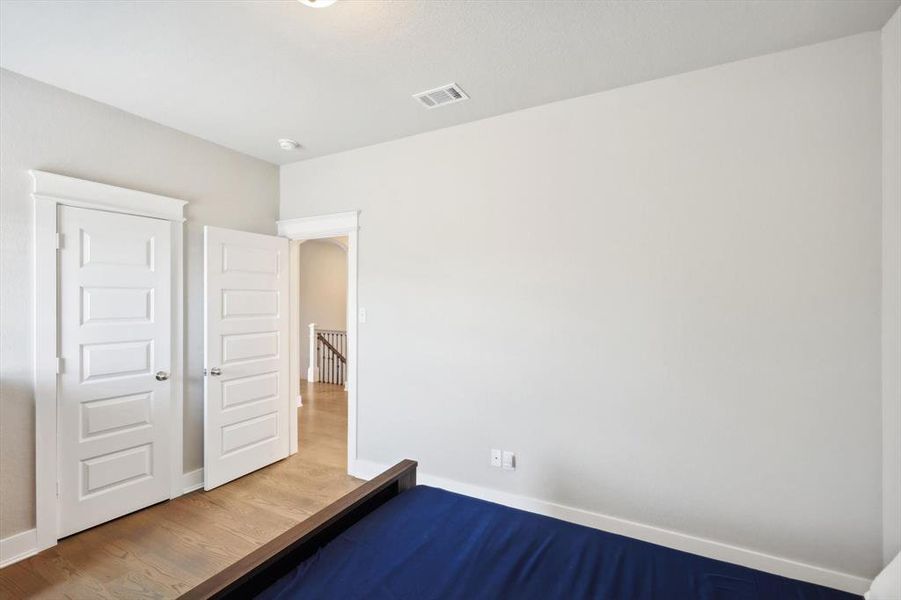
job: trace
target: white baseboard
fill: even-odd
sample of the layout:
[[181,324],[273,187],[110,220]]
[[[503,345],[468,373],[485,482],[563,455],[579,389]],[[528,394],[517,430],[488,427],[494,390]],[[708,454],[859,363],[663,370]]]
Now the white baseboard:
[[[416,474],[418,483],[442,488],[446,490],[578,524],[710,558],[852,593],[862,594],[869,589],[871,583],[869,579],[688,534],[611,516],[528,497],[438,477],[420,472]],[[390,466],[364,460],[356,460],[350,465],[349,474],[362,479],[371,479],[385,470]]]
[[[37,540],[37,529],[31,529],[0,540],[0,568],[4,567],[36,554],[39,550]],[[203,488],[204,477],[202,468],[183,474],[182,484],[184,494]]]
[[[440,488],[519,509],[618,534],[679,550],[791,578],[862,595],[872,584],[869,579],[688,534],[576,508],[434,476],[419,472],[417,476],[418,483]],[[38,553],[36,529],[31,529],[0,540],[0,569]],[[365,460],[356,460],[350,465],[349,474],[367,481],[386,470],[388,466]],[[184,494],[203,488],[203,468],[183,474]]]
[[0,568],[2,568],[31,556],[38,552],[37,536],[37,529],[32,529],[1,539],[0,540]]
[[183,474],[183,481],[182,486],[184,494],[198,490],[203,488],[204,482],[204,471],[202,467],[193,471],[189,472]]

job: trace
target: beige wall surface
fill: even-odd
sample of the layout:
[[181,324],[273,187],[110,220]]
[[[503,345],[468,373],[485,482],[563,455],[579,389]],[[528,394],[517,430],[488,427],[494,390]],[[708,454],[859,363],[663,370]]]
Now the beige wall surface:
[[883,211],[882,319],[883,329],[882,348],[883,444],[883,559],[886,564],[901,550],[901,8],[884,27],[882,34]]
[[[882,565],[881,385],[880,380],[881,199],[880,34],[870,33],[560,102],[281,168],[281,219],[360,209],[359,302],[368,314],[359,331],[359,457],[381,463],[415,457],[425,473],[655,525],[861,576],[873,576]],[[489,467],[489,448],[517,451],[515,473]]]
[[76,95],[0,69],[0,397],[0,538],[34,527],[34,402],[32,392],[33,264],[33,220],[28,169],[37,169],[187,200],[186,251],[186,352],[188,380],[185,391],[185,471],[202,467],[202,228],[205,224],[270,234],[275,232],[278,196],[278,174],[275,166]]

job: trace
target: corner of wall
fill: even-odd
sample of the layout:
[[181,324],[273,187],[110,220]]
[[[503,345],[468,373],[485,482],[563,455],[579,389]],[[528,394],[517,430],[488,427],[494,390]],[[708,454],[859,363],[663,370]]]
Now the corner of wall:
[[882,514],[883,559],[886,564],[901,550],[901,9],[900,7],[881,30],[882,73],[882,339],[881,343],[882,365],[882,479],[883,483]]

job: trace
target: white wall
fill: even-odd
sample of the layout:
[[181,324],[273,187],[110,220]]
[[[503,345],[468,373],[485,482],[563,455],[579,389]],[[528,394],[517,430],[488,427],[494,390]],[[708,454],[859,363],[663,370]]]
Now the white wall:
[[[369,315],[359,334],[359,458],[382,463],[416,457],[426,473],[657,525],[854,574],[870,576],[881,567],[880,314],[881,261],[880,36],[871,33],[561,102],[281,168],[281,219],[360,209],[359,301]],[[490,447],[517,450],[519,467],[513,474],[487,466]]]
[[883,417],[883,558],[886,563],[901,550],[901,8],[883,28],[882,39],[883,209],[882,321]]
[[0,69],[0,284],[0,363],[0,538],[34,527],[34,403],[32,393],[33,261],[31,181],[27,169],[38,169],[187,200],[186,255],[186,334],[188,383],[185,398],[185,471],[202,466],[202,225],[206,224],[274,234],[278,192],[278,176],[276,167],[79,96]]
[[347,284],[347,253],[338,244],[327,241],[310,240],[301,244],[299,250],[299,281],[301,342],[300,347],[300,374],[305,380],[309,361],[309,323],[316,323],[320,329],[346,330]]

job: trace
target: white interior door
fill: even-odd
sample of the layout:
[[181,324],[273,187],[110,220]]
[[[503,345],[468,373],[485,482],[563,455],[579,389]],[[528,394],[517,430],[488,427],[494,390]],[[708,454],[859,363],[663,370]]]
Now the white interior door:
[[58,215],[62,243],[59,261],[59,293],[61,361],[58,394],[59,534],[60,538],[169,498],[170,480],[169,452],[171,384],[167,377],[171,366],[171,262],[170,225],[168,221],[101,211],[61,206]]
[[286,457],[289,451],[289,419],[292,413],[289,407],[289,318],[288,241],[284,238],[211,227],[204,227],[205,311],[204,488],[208,490]]

